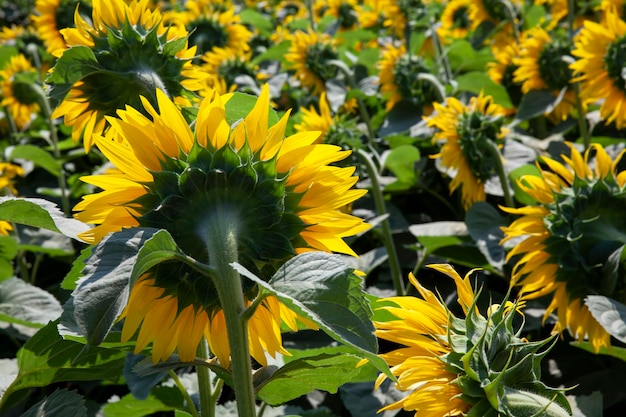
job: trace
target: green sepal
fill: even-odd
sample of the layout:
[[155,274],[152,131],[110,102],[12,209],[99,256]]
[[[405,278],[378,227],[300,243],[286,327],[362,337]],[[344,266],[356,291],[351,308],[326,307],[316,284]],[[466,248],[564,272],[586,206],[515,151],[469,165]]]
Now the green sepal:
[[[563,401],[557,402],[559,394],[555,394],[552,399],[532,392],[520,389],[505,387],[499,412],[508,417],[570,417],[572,414],[568,404],[567,409],[563,407]],[[566,398],[564,403],[567,404]]]

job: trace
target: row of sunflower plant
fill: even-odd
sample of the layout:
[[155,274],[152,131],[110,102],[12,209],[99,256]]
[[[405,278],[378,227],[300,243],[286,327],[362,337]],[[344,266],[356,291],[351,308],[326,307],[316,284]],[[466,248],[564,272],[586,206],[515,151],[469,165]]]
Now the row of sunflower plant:
[[622,161],[626,120],[626,25],[622,1],[506,0],[266,0],[22,0],[0,2],[1,185],[0,214],[0,416],[355,416],[618,416],[624,405],[623,374],[626,367],[626,254],[626,174]]

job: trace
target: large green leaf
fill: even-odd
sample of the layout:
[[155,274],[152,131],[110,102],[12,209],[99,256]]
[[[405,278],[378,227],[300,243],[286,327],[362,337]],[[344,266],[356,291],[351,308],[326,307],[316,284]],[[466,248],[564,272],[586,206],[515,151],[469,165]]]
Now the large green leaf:
[[57,160],[48,152],[40,147],[32,145],[19,145],[11,148],[9,156],[9,160],[23,159],[27,160],[35,164],[35,166],[43,168],[54,176],[59,176],[61,172],[61,161]]
[[19,369],[17,377],[7,389],[4,395],[0,400],[0,410],[6,406],[11,406],[10,399],[13,394],[22,389],[47,386],[54,383],[70,381],[117,380],[121,374],[124,364],[126,352],[116,350],[92,347],[85,351],[85,344],[63,339],[57,331],[57,322],[50,322],[32,337],[26,343],[18,352],[17,356]]
[[566,90],[564,89],[560,94],[556,95],[551,91],[545,90],[533,90],[524,95],[521,100],[515,119],[516,123],[533,118],[551,112],[562,100]]
[[0,197],[0,220],[41,228],[59,233],[71,238],[83,242],[77,237],[81,233],[87,231],[90,227],[86,224],[71,218],[67,218],[59,208],[53,203],[47,200],[36,198],[26,198]]
[[17,256],[18,252],[18,244],[13,237],[9,236],[4,236],[0,235],[0,281],[12,277],[14,272],[13,263],[13,259]]
[[131,275],[131,283],[134,283],[140,276],[151,268],[160,263],[175,260],[185,261],[187,257],[179,248],[167,230],[159,230],[147,239],[139,251],[137,257],[136,262]]
[[[253,108],[258,98],[255,96],[243,93],[234,93],[233,97],[229,99],[225,106],[226,110],[226,119],[229,124],[232,125],[239,120],[245,118]],[[273,109],[269,109],[268,126],[274,125],[279,119],[276,113]]]
[[384,360],[376,355],[378,346],[371,320],[372,312],[362,289],[362,279],[355,275],[352,268],[347,267],[338,256],[320,252],[311,252],[298,255],[285,263],[267,283],[237,263],[233,265],[242,275],[252,280],[265,290],[274,295],[286,306],[300,315],[313,321],[332,338],[353,348],[380,370],[392,376]]
[[495,83],[486,73],[483,68],[482,70],[469,72],[458,76],[455,80],[457,84],[457,91],[467,91],[476,94],[482,93],[486,96],[491,96],[494,100],[494,102],[507,108],[511,108],[513,107],[506,89],[501,84]]
[[162,412],[171,411],[184,408],[184,401],[181,392],[174,386],[160,386],[153,389],[149,396],[144,399],[138,399],[130,394],[123,397],[118,401],[107,403],[102,410],[106,417],[140,417],[154,414],[158,412]]
[[140,249],[147,240],[156,233],[158,229],[146,228],[132,228],[108,235],[100,242],[86,263],[82,273],[82,277],[73,293],[74,315],[76,322],[90,344],[97,345],[102,342],[126,305],[129,289],[130,278]]
[[415,146],[409,145],[402,145],[390,151],[386,156],[384,162],[384,167],[390,170],[396,176],[397,181],[411,186],[415,184],[417,180],[417,172],[416,165],[420,158],[420,152]]
[[62,314],[62,308],[59,302],[53,295],[42,289],[27,283],[18,278],[11,278],[0,283],[0,321],[13,324],[19,332],[31,336],[36,332],[32,329],[38,329],[42,327],[50,321],[55,320]]
[[504,236],[501,227],[507,225],[501,215],[491,204],[484,202],[477,202],[470,207],[466,214],[465,220],[469,232],[476,244],[478,248],[492,266],[498,270],[501,270],[504,263],[505,256],[503,247],[500,242]]
[[43,399],[34,405],[21,416],[24,417],[64,417],[68,416],[77,417],[87,417],[87,410],[83,397],[75,391],[60,390],[56,390],[49,396]]
[[294,399],[306,394],[314,389],[320,389],[334,394],[340,386],[348,382],[360,372],[357,365],[361,358],[353,354],[339,353],[332,354],[324,353],[314,357],[305,357],[290,362],[278,369],[260,388],[258,395],[263,401],[271,405],[278,405]]
[[626,342],[626,305],[608,297],[597,295],[590,295],[585,298],[585,303],[592,315],[596,320],[609,334],[622,342]]

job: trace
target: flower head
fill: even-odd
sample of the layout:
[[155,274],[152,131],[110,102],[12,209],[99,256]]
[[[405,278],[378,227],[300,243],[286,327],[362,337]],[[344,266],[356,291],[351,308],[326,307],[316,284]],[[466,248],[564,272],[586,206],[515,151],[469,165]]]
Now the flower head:
[[[235,51],[227,48],[214,47],[212,50],[202,55],[202,63],[199,67],[208,74],[206,81],[207,86],[209,90],[215,90],[220,94],[224,94],[228,92],[234,92],[237,88],[237,77],[246,76],[255,81],[256,75],[255,67],[250,62],[250,53],[244,53],[239,54]],[[200,94],[205,93],[201,90]]]
[[611,11],[606,14],[605,23],[601,25],[591,21],[586,21],[583,28],[575,38],[575,47],[571,54],[579,59],[570,65],[571,69],[577,74],[576,80],[581,82],[580,96],[588,105],[601,100],[600,112],[601,117],[609,123],[614,122],[618,129],[626,128],[626,84],[622,72],[626,59],[621,52],[626,45],[626,24],[615,12]]
[[56,51],[65,49],[67,45],[60,31],[63,29],[74,27],[75,21],[74,19],[75,13],[79,13],[84,19],[89,19],[92,13],[91,1],[65,0],[37,0],[35,4],[35,8],[32,20],[39,36],[45,43],[47,51],[54,54]]
[[[541,176],[523,176],[518,183],[525,192],[537,201],[537,205],[518,208],[507,208],[503,210],[522,216],[504,228],[505,241],[521,236],[525,238],[508,253],[507,259],[516,259],[512,276],[514,285],[519,286],[522,297],[527,300],[551,295],[552,300],[546,310],[544,320],[555,311],[558,319],[555,330],[561,333],[567,329],[578,340],[588,339],[596,350],[610,345],[610,336],[593,317],[584,303],[585,295],[600,294],[616,298],[623,302],[623,271],[619,277],[608,273],[606,266],[617,249],[619,253],[626,240],[626,223],[623,217],[623,209],[626,198],[626,171],[617,172],[617,166],[622,154],[613,161],[601,146],[593,145],[583,156],[571,145],[571,156],[562,156],[564,163],[545,157],[541,159],[550,170],[540,168]],[[595,167],[590,166],[592,154],[595,153]]]
[[0,71],[0,90],[2,94],[2,99],[0,105],[5,106],[18,129],[22,129],[29,125],[31,121],[40,109],[36,94],[31,91],[30,84],[40,82],[40,75],[37,70],[33,67],[24,55],[19,54],[12,57],[9,61]]
[[[495,174],[496,164],[493,148],[501,145],[501,139],[507,134],[508,130],[502,127],[503,117],[506,113],[505,109],[494,103],[490,96],[481,95],[471,98],[469,105],[465,105],[455,98],[449,96],[444,104],[434,103],[435,114],[427,118],[427,125],[438,129],[432,141],[443,143],[440,152],[432,157],[441,159],[442,166],[454,175],[449,187],[451,192],[461,187],[463,206],[467,208],[477,201],[484,201],[486,197],[484,189],[485,182]],[[497,158],[502,157],[497,152]]]
[[441,25],[437,30],[438,35],[444,42],[453,39],[461,39],[467,36],[471,28],[471,22],[469,19],[468,13],[471,1],[467,0],[452,0],[446,4],[441,16]]
[[75,15],[76,27],[61,30],[69,48],[59,52],[60,56],[47,81],[50,86],[50,97],[61,102],[53,113],[53,117],[63,117],[66,124],[73,127],[72,136],[76,142],[83,136],[85,151],[91,147],[93,134],[102,132],[109,127],[105,117],[115,115],[116,111],[128,105],[142,111],[140,96],[147,97],[152,104],[156,105],[155,92],[157,88],[163,91],[183,105],[189,104],[191,93],[203,87],[200,80],[206,76],[192,66],[191,59],[195,53],[195,48],[187,49],[187,31],[181,26],[164,26],[160,11],[150,10],[150,0],[134,0],[128,3],[123,0],[93,0],[92,22],[88,22],[79,14]]
[[527,93],[533,90],[547,90],[553,92],[555,98],[565,90],[563,98],[551,113],[558,120],[565,120],[574,106],[574,93],[570,86],[572,72],[563,57],[569,55],[571,47],[569,38],[558,32],[551,33],[540,27],[536,27],[525,32],[519,47],[519,56],[513,61],[518,67],[514,74],[514,81],[521,83],[522,92]]
[[[391,367],[391,371],[398,379],[398,389],[409,392],[407,396],[385,407],[381,410],[402,408],[408,411],[415,411],[415,416],[431,417],[477,415],[488,417],[529,415],[558,416],[570,416],[568,403],[562,392],[541,385],[539,362],[545,354],[548,340],[530,343],[520,337],[513,327],[516,305],[508,302],[490,308],[487,315],[483,316],[475,305],[476,298],[469,279],[472,270],[462,279],[450,265],[429,265],[452,278],[456,285],[459,303],[464,317],[456,317],[437,295],[424,287],[411,274],[409,278],[421,297],[404,296],[382,299],[386,307],[381,307],[393,316],[392,320],[375,322],[377,337],[402,345],[397,349],[381,355]],[[382,374],[376,382],[379,386],[388,376]]]
[[426,66],[424,62],[419,56],[408,54],[404,45],[396,46],[392,45],[388,45],[383,52],[382,58],[379,64],[380,69],[379,80],[381,87],[381,93],[388,96],[386,108],[389,112],[396,104],[403,100],[410,101],[423,108],[423,113],[428,114],[432,113],[432,103],[437,100],[436,90],[432,83],[424,79],[420,79],[418,76],[423,73],[430,74],[429,70]]
[[209,52],[216,48],[228,48],[238,54],[243,54],[251,49],[248,44],[253,34],[242,24],[240,16],[236,14],[234,6],[229,3],[214,2],[206,0],[192,0],[185,2],[184,11],[168,14],[167,22],[185,26],[189,32],[189,43],[197,48],[199,54]]
[[291,45],[285,58],[290,65],[290,69],[295,70],[295,77],[300,81],[303,86],[310,89],[317,95],[326,90],[325,82],[335,77],[338,72],[337,68],[328,62],[339,58],[334,43],[329,34],[321,34],[309,29],[309,32],[298,31],[290,36]]
[[[103,189],[99,193],[86,196],[75,208],[77,219],[98,225],[81,236],[88,242],[97,242],[107,233],[138,226],[166,229],[185,253],[201,262],[209,263],[205,242],[207,229],[217,213],[227,213],[238,222],[238,262],[259,276],[269,278],[275,269],[295,254],[313,250],[355,254],[342,239],[365,230],[369,227],[359,218],[343,213],[338,209],[363,195],[366,191],[351,189],[357,180],[353,168],[342,168],[330,165],[347,157],[349,153],[331,145],[314,144],[320,132],[301,132],[285,138],[288,113],[268,128],[269,89],[266,85],[253,108],[241,121],[227,120],[227,107],[232,95],[210,94],[202,101],[192,130],[174,103],[157,90],[157,106],[153,107],[146,98],[142,100],[149,117],[130,107],[118,112],[119,118],[107,118],[122,141],[97,136],[94,143],[117,168],[103,175],[88,176],[82,180]],[[211,280],[189,267],[176,263],[167,263],[150,272],[131,291],[123,335],[125,340],[132,336],[139,324],[143,322],[137,341],[138,351],[153,340],[155,360],[166,359],[177,347],[182,360],[189,360],[204,331],[214,352],[222,363],[228,364],[228,350],[219,300]],[[268,300],[257,312],[274,317],[272,326],[249,327],[252,355],[261,363],[266,363],[262,351],[272,354],[282,351],[279,322],[280,317],[295,325],[295,319],[276,301]],[[245,289],[250,299],[254,296],[255,289],[249,281]]]

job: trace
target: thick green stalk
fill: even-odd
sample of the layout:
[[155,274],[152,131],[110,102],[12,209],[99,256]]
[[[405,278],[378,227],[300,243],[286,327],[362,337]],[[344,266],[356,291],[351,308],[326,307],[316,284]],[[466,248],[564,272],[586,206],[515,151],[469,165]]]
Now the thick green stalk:
[[168,370],[168,374],[172,379],[179,390],[183,396],[188,405],[188,410],[190,414],[194,417],[200,417],[195,406],[193,401],[191,397],[178,376],[173,370]]
[[231,263],[238,261],[238,239],[239,217],[237,211],[230,207],[217,204],[213,207],[214,212],[207,220],[205,232],[205,242],[208,252],[210,265],[216,269],[216,275],[214,281],[225,318],[228,339],[231,355],[231,367],[239,417],[254,417],[256,412],[255,405],[255,395],[252,380],[252,371],[248,340],[247,322],[242,316],[246,309],[240,274],[232,268]]
[[[401,269],[391,230],[390,224],[387,217],[381,223],[383,241],[388,253],[389,264],[395,291],[399,295],[405,295],[405,287]],[[384,199],[378,173],[371,156],[361,149],[357,149],[356,152],[364,163],[371,181],[371,190],[378,215],[381,216],[387,214]]]
[[[201,417],[215,417],[215,401],[213,397],[213,392],[209,368],[205,366],[197,366],[196,370],[198,382],[200,403]],[[197,357],[205,361],[209,359],[209,350],[207,341],[203,337],[197,349]]]

